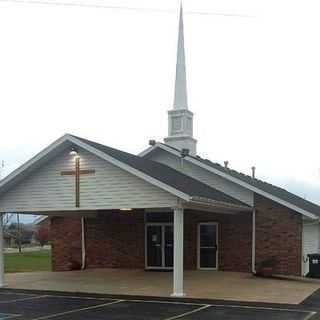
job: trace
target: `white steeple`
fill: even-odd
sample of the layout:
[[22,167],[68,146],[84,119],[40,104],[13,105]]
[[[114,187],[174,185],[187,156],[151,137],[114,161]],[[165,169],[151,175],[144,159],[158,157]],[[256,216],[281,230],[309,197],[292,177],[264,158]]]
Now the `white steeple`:
[[178,44],[177,54],[176,69],[175,91],[174,102],[174,109],[188,109],[187,96],[186,72],[185,59],[184,36],[183,15],[183,11],[182,4],[181,2],[180,11],[179,25]]
[[176,74],[174,100],[173,110],[168,111],[169,122],[168,127],[168,137],[164,139],[165,143],[180,150],[184,149],[188,149],[191,155],[196,155],[196,145],[197,141],[193,138],[193,113],[188,110],[187,91],[186,71],[185,58],[184,37],[183,14],[183,9],[181,3],[180,10],[179,24],[178,45],[177,51]]

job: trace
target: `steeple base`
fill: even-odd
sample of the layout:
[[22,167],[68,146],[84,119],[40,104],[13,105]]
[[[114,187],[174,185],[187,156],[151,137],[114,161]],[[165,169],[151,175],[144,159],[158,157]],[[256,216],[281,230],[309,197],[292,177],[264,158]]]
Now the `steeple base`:
[[166,144],[175,148],[181,151],[183,149],[188,149],[191,156],[196,156],[196,148],[197,140],[196,140],[191,137],[187,135],[176,135],[178,136],[173,136],[165,138],[164,140],[165,144]]

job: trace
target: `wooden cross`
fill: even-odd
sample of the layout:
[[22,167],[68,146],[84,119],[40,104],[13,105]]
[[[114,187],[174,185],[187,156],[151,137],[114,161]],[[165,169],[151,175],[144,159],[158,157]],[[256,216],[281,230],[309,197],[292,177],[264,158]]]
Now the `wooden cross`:
[[82,175],[95,174],[95,170],[91,169],[85,170],[81,170],[80,167],[80,158],[81,157],[77,156],[75,158],[75,170],[63,171],[62,170],[61,175],[65,176],[65,175],[69,176],[70,175],[74,175],[75,177],[75,207],[79,208],[80,206],[80,176]]

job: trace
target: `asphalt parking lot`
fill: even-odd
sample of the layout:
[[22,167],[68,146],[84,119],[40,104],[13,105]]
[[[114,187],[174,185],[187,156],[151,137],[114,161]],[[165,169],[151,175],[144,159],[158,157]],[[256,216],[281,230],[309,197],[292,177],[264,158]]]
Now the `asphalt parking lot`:
[[318,312],[312,301],[318,302],[317,296],[312,297],[313,300],[308,301],[304,304],[291,306],[259,304],[249,303],[250,304],[218,301],[204,301],[185,299],[162,299],[142,297],[110,297],[94,295],[41,292],[37,292],[25,290],[16,290],[2,289],[0,292],[0,320],[12,319],[23,320],[42,320],[46,319],[67,320],[170,320],[178,319],[185,320],[210,320],[214,319],[229,320],[281,320],[303,320],[318,319]]

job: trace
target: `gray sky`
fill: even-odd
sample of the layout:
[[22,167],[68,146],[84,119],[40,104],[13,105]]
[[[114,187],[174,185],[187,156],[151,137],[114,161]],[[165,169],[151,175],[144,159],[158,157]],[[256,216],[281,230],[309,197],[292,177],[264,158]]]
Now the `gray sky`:
[[[156,10],[127,10],[8,2],[0,0],[0,159],[5,161],[7,174],[61,135],[67,132],[86,137],[136,154],[146,148],[149,139],[162,140],[167,134],[167,110],[172,108],[174,81],[179,1],[131,0],[90,0],[90,4],[143,8],[152,8]],[[320,203],[320,177],[319,124],[320,50],[318,35],[320,28],[319,1],[273,0],[264,1],[256,0],[185,0],[185,36],[189,105],[194,114],[194,134],[198,141],[199,155],[221,163],[228,159],[232,168],[248,173],[252,165],[257,166],[257,176],[284,187],[310,200]],[[76,3],[89,4],[87,0],[75,0]],[[215,14],[195,14],[190,12],[219,13]],[[233,16],[228,14],[248,15],[249,17]],[[68,0],[58,2],[73,2]]]

